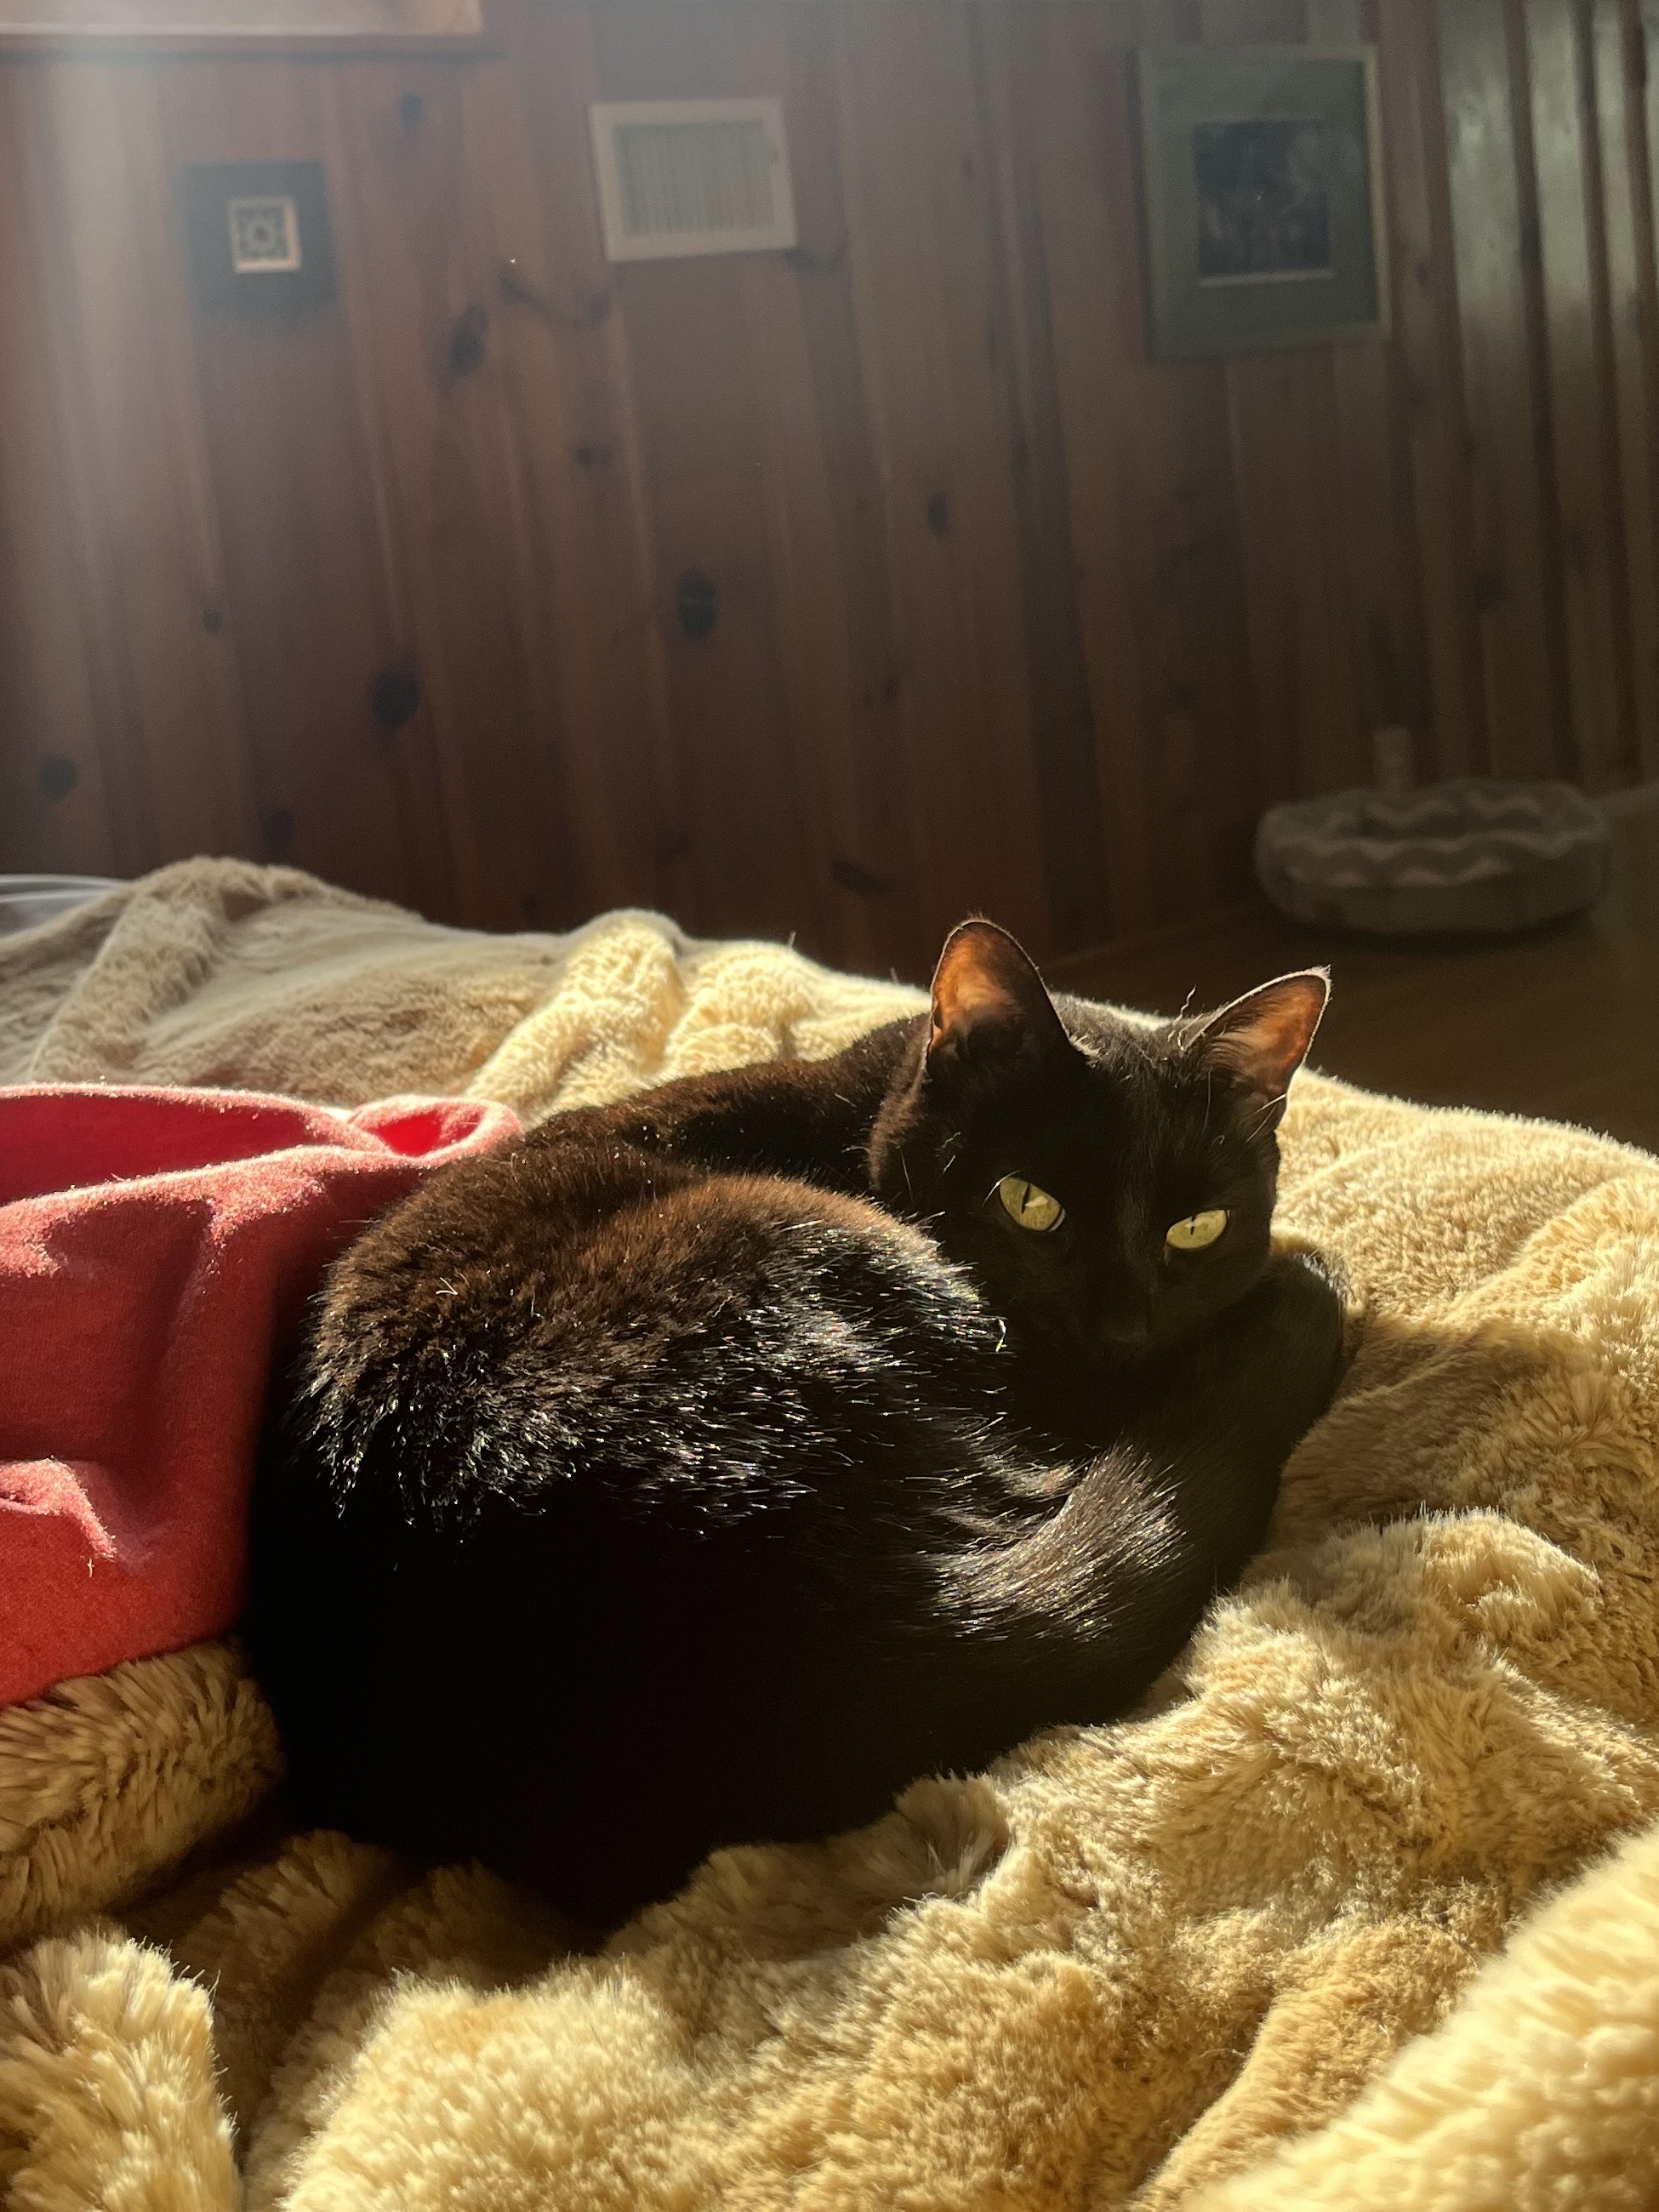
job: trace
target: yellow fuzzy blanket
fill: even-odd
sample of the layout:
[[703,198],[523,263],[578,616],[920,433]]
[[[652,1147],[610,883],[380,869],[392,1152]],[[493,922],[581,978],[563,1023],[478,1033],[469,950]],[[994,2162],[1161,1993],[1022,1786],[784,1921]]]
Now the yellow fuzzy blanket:
[[[389,1857],[332,1835],[289,1836],[262,1807],[280,1763],[266,1711],[226,1644],[138,1663],[0,1715],[0,2185],[14,2212],[701,2212],[1283,2208],[1633,2208],[1659,2198],[1659,1164],[1568,1129],[1416,1109],[1304,1077],[1285,1122],[1282,1220],[1342,1255],[1358,1297],[1355,1353],[1338,1402],[1289,1467],[1270,1553],[1210,1620],[1142,1718],[1040,1737],[982,1778],[921,1781],[876,1827],[815,1847],[728,1852],[596,1958],[570,1956],[544,1912],[475,1869],[416,1880]],[[781,947],[693,945],[656,916],[611,915],[568,939],[447,932],[283,872],[204,861],[168,870],[0,950],[0,1078],[239,1083],[345,1103],[401,1090],[471,1091],[537,1114],[690,1070],[834,1048],[915,994],[827,974]],[[560,1685],[547,1684],[548,1738],[523,1754],[556,1757]]]

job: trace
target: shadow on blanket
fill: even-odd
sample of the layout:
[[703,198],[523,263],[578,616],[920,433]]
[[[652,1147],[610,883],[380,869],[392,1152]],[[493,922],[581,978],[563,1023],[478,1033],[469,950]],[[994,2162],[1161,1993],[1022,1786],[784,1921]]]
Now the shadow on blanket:
[[[877,1827],[813,1848],[730,1851],[592,1959],[521,1896],[466,1868],[420,1877],[340,1837],[227,1834],[261,1802],[277,1766],[268,1717],[223,1644],[117,1669],[0,1715],[0,1925],[17,1944],[0,2001],[0,2174],[16,2204],[344,2211],[623,2207],[1114,2206],[1638,2207],[1659,2194],[1659,1164],[1574,1131],[1414,1109],[1305,1079],[1286,1117],[1283,1220],[1343,1255],[1365,1316],[1341,1399],[1291,1463],[1270,1553],[1203,1628],[1144,1718],[1107,1729],[1053,1730],[978,1780],[922,1783]],[[420,1089],[427,947],[442,975],[427,1085],[497,1095],[529,1114],[720,1061],[834,1047],[914,997],[827,975],[778,947],[696,947],[653,917],[612,917],[572,940],[465,939],[276,872],[191,863],[41,933],[27,963],[0,949],[0,1070],[89,1079],[235,1079],[228,1039],[258,1030],[259,1084],[285,1036],[319,1093],[349,1101],[354,1048],[378,1091]],[[167,945],[189,948],[165,988],[155,978]],[[115,978],[143,973],[142,1012]]]

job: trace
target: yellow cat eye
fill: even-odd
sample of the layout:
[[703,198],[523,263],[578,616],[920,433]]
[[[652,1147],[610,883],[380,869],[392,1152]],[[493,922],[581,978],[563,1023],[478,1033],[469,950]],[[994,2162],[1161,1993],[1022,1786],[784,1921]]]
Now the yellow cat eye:
[[1166,1232],[1166,1244],[1176,1251],[1197,1251],[1209,1247],[1219,1238],[1228,1224],[1229,1216],[1225,1209],[1215,1208],[1200,1212],[1173,1223]]
[[1040,1233],[1053,1231],[1065,1218],[1065,1208],[1049,1194],[1024,1178],[1012,1176],[1002,1178],[996,1189],[1006,1212],[1020,1227]]

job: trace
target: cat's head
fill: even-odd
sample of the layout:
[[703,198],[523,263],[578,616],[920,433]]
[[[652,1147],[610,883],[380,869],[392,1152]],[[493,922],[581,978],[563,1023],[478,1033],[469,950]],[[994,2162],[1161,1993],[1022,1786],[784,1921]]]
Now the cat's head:
[[915,1067],[886,1103],[872,1139],[871,1165],[877,1192],[896,1210],[927,1219],[949,1255],[970,1267],[992,1305],[1018,1329],[1091,1358],[1133,1358],[1180,1341],[1247,1292],[1267,1264],[1278,1165],[1277,1130],[1290,1080],[1304,1059],[1329,993],[1324,971],[1306,970],[1267,983],[1213,1014],[1143,1029],[1087,1000],[1048,994],[1030,958],[1006,932],[979,920],[963,924],[948,939],[933,980],[929,1031]]

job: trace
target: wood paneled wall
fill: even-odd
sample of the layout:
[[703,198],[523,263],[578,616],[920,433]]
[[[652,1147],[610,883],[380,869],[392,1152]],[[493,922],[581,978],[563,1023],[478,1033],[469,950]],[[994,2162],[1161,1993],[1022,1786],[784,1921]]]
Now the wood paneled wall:
[[[554,926],[620,901],[664,906],[700,931],[780,933],[844,962],[921,974],[945,926],[978,907],[1053,951],[1153,930],[1240,896],[1261,805],[1368,778],[1374,728],[1409,726],[1423,773],[1567,774],[1601,788],[1659,773],[1659,301],[1656,296],[1656,0],[501,0],[481,55],[0,57],[0,867],[129,872],[201,849],[283,859],[449,919]],[[1127,55],[1139,41],[1378,43],[1395,310],[1389,341],[1169,367],[1146,349]],[[600,254],[584,112],[591,99],[777,92],[787,100],[802,241],[791,255],[611,267]],[[290,327],[196,313],[184,264],[181,173],[189,162],[282,158],[325,163],[341,276],[338,304]],[[675,611],[685,577],[714,586],[719,619],[694,640]]]

